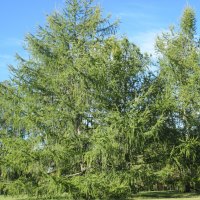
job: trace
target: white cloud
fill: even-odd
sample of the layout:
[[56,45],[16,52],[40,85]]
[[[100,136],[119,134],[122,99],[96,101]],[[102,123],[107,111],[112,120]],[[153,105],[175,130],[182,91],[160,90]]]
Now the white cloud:
[[146,52],[150,54],[152,54],[152,56],[155,56],[155,49],[154,51],[155,43],[156,39],[159,34],[160,36],[162,32],[166,32],[166,30],[162,29],[158,29],[160,30],[153,30],[142,32],[140,32],[135,35],[130,36],[130,40],[139,46],[142,52]]

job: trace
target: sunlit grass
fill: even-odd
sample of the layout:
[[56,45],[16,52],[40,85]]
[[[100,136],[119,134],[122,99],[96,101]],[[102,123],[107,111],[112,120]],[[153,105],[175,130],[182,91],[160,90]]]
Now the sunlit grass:
[[133,196],[133,200],[149,200],[155,200],[157,199],[162,200],[171,199],[176,200],[174,199],[185,200],[200,200],[200,194],[194,193],[182,193],[174,191],[152,191],[150,192],[141,192]]

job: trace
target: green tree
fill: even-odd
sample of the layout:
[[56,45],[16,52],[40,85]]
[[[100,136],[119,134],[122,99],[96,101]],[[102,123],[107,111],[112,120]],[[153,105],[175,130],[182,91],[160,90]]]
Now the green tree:
[[[149,63],[149,58],[141,53],[137,47],[125,38],[119,39],[114,37],[118,23],[110,23],[108,18],[102,18],[100,8],[93,5],[91,0],[70,0],[66,2],[66,7],[62,13],[54,13],[47,18],[47,23],[46,27],[40,27],[36,35],[29,34],[26,38],[26,48],[29,54],[29,59],[25,59],[17,55],[18,67],[10,66],[13,76],[8,95],[2,94],[2,108],[12,115],[7,118],[12,122],[1,129],[2,134],[7,129],[12,133],[2,135],[1,141],[3,148],[2,178],[1,187],[3,191],[15,194],[59,195],[66,192],[73,198],[85,198],[90,199],[105,198],[117,198],[128,195],[131,189],[136,190],[135,170],[132,166],[136,164],[142,151],[142,145],[156,135],[161,119],[154,120],[150,113],[153,108],[153,101],[150,97],[153,92],[149,86],[155,78],[146,70]],[[7,110],[9,103],[12,108]]]
[[160,71],[159,76],[165,86],[163,93],[167,95],[167,98],[171,101],[167,106],[167,101],[163,103],[169,108],[165,111],[167,118],[164,134],[172,136],[168,143],[172,151],[171,153],[172,165],[174,165],[178,168],[180,181],[184,188],[183,190],[187,192],[191,191],[192,186],[195,187],[195,180],[199,175],[198,165],[199,161],[199,130],[199,97],[200,99],[199,90],[199,76],[200,72],[199,63],[199,49],[198,40],[196,37],[196,21],[195,14],[192,8],[186,6],[180,23],[180,27],[177,31],[172,27],[169,32],[163,34],[157,41],[157,50],[160,55],[159,59]]
[[199,131],[200,70],[199,65],[199,43],[196,37],[196,20],[194,11],[189,7],[185,9],[178,29],[172,28],[157,39],[156,48],[159,56],[158,60],[159,70],[157,76],[148,69],[151,65],[151,60],[149,56],[140,52],[139,48],[124,37],[116,37],[117,22],[111,23],[111,19],[102,17],[101,9],[93,4],[93,0],[66,0],[65,8],[62,13],[55,12],[47,18],[47,23],[44,27],[40,27],[35,35],[28,34],[26,38],[26,49],[30,58],[25,59],[17,55],[18,66],[9,66],[13,75],[11,81],[0,83],[0,194],[22,194],[48,196],[53,196],[65,194],[67,199],[114,199],[125,198],[131,193],[144,190],[181,186],[182,190],[189,192],[193,188],[197,190],[200,184],[199,177],[200,144]]
[[[2,187],[10,193],[27,193],[56,195],[56,193],[69,192],[71,189],[76,191],[76,185],[73,186],[69,177],[74,177],[77,173],[81,175],[85,172],[82,167],[84,150],[86,151],[88,144],[88,132],[91,115],[89,113],[91,109],[90,104],[92,101],[93,89],[91,86],[95,84],[95,67],[92,53],[98,50],[103,44],[106,38],[114,33],[116,28],[116,23],[110,24],[107,18],[103,20],[99,7],[92,5],[92,1],[88,0],[72,0],[66,2],[66,8],[62,14],[58,13],[53,14],[47,18],[47,24],[44,28],[40,26],[36,36],[29,34],[26,38],[27,44],[26,48],[31,57],[27,60],[17,56],[19,64],[18,68],[10,67],[14,76],[11,83],[13,86],[13,91],[10,95],[1,95],[5,100],[3,106],[7,113],[11,113],[8,118],[11,122],[11,128],[8,122],[6,128],[2,127],[2,133],[6,129],[12,132],[11,137],[7,134],[3,135],[2,143],[5,153],[3,158],[5,162],[3,166],[5,170],[5,178]],[[7,100],[10,101],[11,109],[6,110],[8,106]],[[23,129],[23,135],[20,134]],[[14,175],[10,176],[13,171]]]

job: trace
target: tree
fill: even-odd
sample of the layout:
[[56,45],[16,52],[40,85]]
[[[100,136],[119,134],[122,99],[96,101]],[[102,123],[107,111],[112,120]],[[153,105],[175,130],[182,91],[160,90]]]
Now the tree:
[[[12,120],[11,127],[17,127],[12,132],[11,136],[7,134],[3,136],[2,143],[4,150],[2,169],[4,169],[2,186],[3,190],[10,193],[37,195],[57,195],[67,192],[71,198],[117,198],[128,195],[131,189],[135,191],[134,172],[132,165],[137,164],[137,155],[141,154],[140,144],[147,138],[151,138],[155,135],[161,119],[153,120],[149,115],[150,111],[148,107],[151,91],[149,87],[154,77],[145,71],[149,63],[149,58],[141,53],[137,47],[125,38],[119,39],[114,37],[118,23],[110,23],[108,18],[102,18],[100,8],[93,5],[91,0],[68,0],[63,13],[54,13],[47,18],[47,25],[39,28],[37,35],[28,34],[26,38],[27,44],[26,48],[29,54],[29,59],[25,59],[17,55],[18,67],[10,66],[13,76],[11,83],[11,92],[7,97],[3,95],[4,100],[8,99],[15,114],[8,117]],[[12,106],[12,102],[17,102],[16,106]],[[21,159],[16,160],[15,155]],[[6,110],[6,104],[2,104]]]
[[[101,12],[99,8],[92,5],[92,1],[82,1],[72,0],[66,2],[66,8],[62,14],[55,13],[47,18],[48,22],[45,28],[40,27],[37,36],[29,34],[26,38],[27,44],[26,48],[30,54],[30,59],[26,60],[18,56],[19,68],[10,67],[14,77],[11,83],[15,93],[10,95],[11,101],[17,102],[17,108],[12,106],[16,114],[9,117],[15,122],[16,132],[15,137],[10,137],[6,134],[2,141],[6,153],[4,159],[8,161],[3,165],[6,169],[5,174],[5,179],[7,179],[10,169],[16,175],[9,178],[10,184],[5,183],[2,187],[6,188],[10,193],[15,192],[21,193],[52,194],[59,193],[70,190],[70,182],[67,177],[80,172],[82,175],[81,166],[83,159],[83,152],[87,149],[88,125],[85,121],[90,118],[89,114],[92,91],[91,85],[93,85],[93,72],[94,68],[91,54],[96,48],[100,48],[106,38],[114,33],[116,28],[116,23],[110,24],[108,20],[101,17]],[[23,159],[18,160],[14,159],[16,154],[15,149],[18,149],[18,157]],[[24,135],[22,138],[19,132],[23,126]],[[84,130],[87,134],[81,134]],[[20,187],[15,187],[17,183]]]
[[184,192],[190,192],[195,181],[195,177],[199,174],[198,168],[199,156],[198,152],[199,148],[199,108],[198,104],[200,96],[199,93],[199,76],[200,72],[199,63],[199,50],[198,39],[196,39],[196,23],[195,14],[192,8],[186,6],[180,24],[180,30],[176,31],[173,27],[168,33],[166,33],[157,39],[157,50],[160,55],[159,61],[160,67],[160,72],[159,77],[164,82],[165,86],[163,93],[167,94],[171,102],[168,106],[166,129],[169,132],[163,132],[166,134],[172,134],[172,137],[170,141],[170,147],[172,150],[171,154],[172,162],[171,164],[176,166],[179,171],[179,178],[184,187]]
[[151,58],[146,54],[141,53],[137,46],[124,37],[116,37],[117,22],[112,23],[110,18],[103,18],[99,7],[94,5],[92,0],[66,0],[65,8],[62,13],[56,12],[47,17],[47,25],[39,28],[36,35],[28,34],[26,38],[26,49],[29,54],[29,58],[25,59],[17,55],[18,67],[9,66],[13,76],[11,80],[0,84],[0,180],[0,194],[23,194],[52,197],[65,194],[67,199],[124,199],[132,193],[142,190],[174,188],[179,185],[184,192],[189,192],[193,188],[197,190],[199,185],[199,162],[200,158],[199,123],[199,74],[199,43],[195,36],[196,22],[194,11],[190,7],[186,8],[182,17],[179,29],[172,28],[157,39],[156,48],[159,56],[158,60],[159,70],[157,75],[148,70],[151,65]]

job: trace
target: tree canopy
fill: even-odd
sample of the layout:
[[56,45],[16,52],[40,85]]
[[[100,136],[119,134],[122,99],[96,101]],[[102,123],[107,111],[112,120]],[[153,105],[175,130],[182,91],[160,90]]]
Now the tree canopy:
[[70,199],[115,199],[126,198],[132,193],[148,189],[177,189],[183,191],[199,190],[200,184],[200,140],[199,136],[200,124],[200,95],[199,40],[196,35],[196,19],[194,10],[189,7],[185,9],[178,27],[173,27],[167,32],[157,38],[156,45],[158,74],[151,70],[152,63],[151,58],[148,54],[141,52],[139,48],[126,37],[117,37],[118,21],[114,22],[108,17],[104,18],[101,9],[90,0],[66,0],[63,12],[55,12],[47,17],[47,24],[43,27],[39,27],[36,35],[28,34],[25,39],[26,43],[25,48],[29,55],[28,60],[17,54],[17,66],[10,66],[12,76],[11,80],[0,83],[0,194],[22,194],[51,197],[64,194]]

